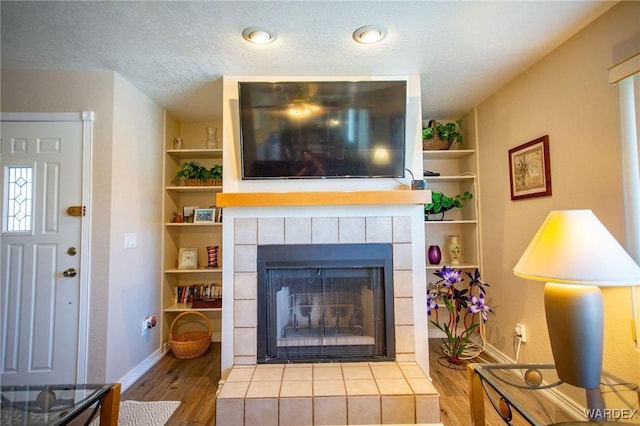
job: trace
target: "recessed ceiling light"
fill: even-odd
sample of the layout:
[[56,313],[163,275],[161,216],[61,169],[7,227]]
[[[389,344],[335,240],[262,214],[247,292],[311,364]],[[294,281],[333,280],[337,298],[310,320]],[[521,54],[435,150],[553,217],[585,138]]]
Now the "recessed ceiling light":
[[273,32],[271,32],[263,28],[255,27],[248,27],[243,30],[242,34],[244,39],[251,43],[258,44],[267,44],[273,42],[278,36]]
[[358,28],[353,34],[353,37],[355,41],[366,44],[370,43],[374,43],[380,41],[386,37],[387,32],[385,28],[380,26],[373,25],[369,25]]

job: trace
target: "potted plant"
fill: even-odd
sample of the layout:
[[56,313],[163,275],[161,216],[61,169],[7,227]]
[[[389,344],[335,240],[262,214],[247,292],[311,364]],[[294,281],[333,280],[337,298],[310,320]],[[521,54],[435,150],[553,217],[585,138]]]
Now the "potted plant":
[[[442,349],[449,361],[454,364],[459,364],[466,359],[472,359],[481,353],[483,349],[482,345],[471,343],[470,339],[477,328],[480,332],[480,338],[483,339],[482,329],[488,318],[488,313],[494,312],[486,303],[486,288],[491,286],[480,278],[480,271],[476,268],[474,272],[465,272],[468,280],[465,286],[461,270],[456,270],[446,266],[433,273],[440,278],[436,283],[429,283],[427,289],[427,315],[433,318],[430,322],[446,335],[446,339],[443,339]],[[443,304],[447,312],[446,318],[440,319],[438,310]]]
[[450,148],[453,143],[460,143],[463,141],[462,130],[462,121],[461,119],[454,122],[445,123],[441,123],[435,120],[430,120],[427,127],[422,129],[423,149],[426,150],[446,150]]
[[222,173],[222,166],[220,165],[215,165],[210,169],[212,176],[212,178],[216,180],[220,180],[221,182],[223,174]]
[[184,162],[181,167],[176,173],[175,178],[179,181],[184,181],[185,186],[218,186],[222,184],[222,165],[215,165],[211,168],[207,168],[195,161]]
[[[474,198],[472,193],[466,191],[453,197],[446,196],[441,192],[432,191],[432,201],[424,206],[425,216],[425,220],[443,220],[445,212],[455,208],[463,208],[463,202]],[[441,214],[440,219],[432,219],[430,215]]]

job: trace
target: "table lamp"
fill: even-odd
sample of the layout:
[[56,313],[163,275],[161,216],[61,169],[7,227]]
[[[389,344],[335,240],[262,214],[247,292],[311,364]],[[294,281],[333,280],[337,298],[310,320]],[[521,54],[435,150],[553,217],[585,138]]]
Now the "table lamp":
[[640,284],[640,268],[637,264],[590,210],[558,210],[550,212],[512,271],[515,275],[527,279],[546,282],[544,293],[545,312],[552,351],[558,376],[564,382],[586,389],[587,407],[594,416],[591,420],[601,420],[604,416],[604,403],[600,390],[600,381],[602,373],[603,343],[603,303],[599,286],[627,286]]

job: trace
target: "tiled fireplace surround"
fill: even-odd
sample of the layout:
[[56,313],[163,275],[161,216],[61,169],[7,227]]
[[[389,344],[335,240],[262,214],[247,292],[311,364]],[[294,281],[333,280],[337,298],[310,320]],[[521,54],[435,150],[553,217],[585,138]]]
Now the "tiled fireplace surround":
[[[265,217],[259,212],[225,218],[225,226],[233,226],[233,328],[228,328],[223,324],[223,346],[226,332],[233,332],[233,368],[225,368],[223,355],[223,371],[216,402],[216,423],[220,425],[389,424],[439,424],[439,397],[421,366],[426,366],[426,354],[423,347],[416,351],[416,341],[426,337],[426,324],[419,324],[424,333],[417,332],[414,299],[414,243],[425,244],[422,238],[414,242],[413,234],[424,229],[412,229],[412,216],[383,209],[383,214],[374,216],[376,210],[368,207],[342,216],[297,216],[294,208],[287,214]],[[396,356],[396,362],[369,362],[302,364],[256,364],[257,348],[257,246],[271,244],[341,244],[346,243],[391,243],[393,248],[393,268]],[[418,321],[424,322],[424,317],[417,315]]]

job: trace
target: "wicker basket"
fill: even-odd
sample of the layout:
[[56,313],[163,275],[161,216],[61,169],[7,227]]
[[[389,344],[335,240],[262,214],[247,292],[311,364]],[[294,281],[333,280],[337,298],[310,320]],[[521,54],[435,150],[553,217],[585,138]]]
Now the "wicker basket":
[[198,179],[185,179],[184,181],[184,185],[187,186],[221,186],[222,184],[222,180],[220,179],[210,179],[206,180]]
[[[169,334],[169,341],[170,347],[176,357],[180,359],[187,359],[196,358],[204,354],[209,347],[212,335],[212,331],[206,316],[199,312],[195,311],[186,311],[178,315],[173,321],[170,327]],[[174,335],[173,333],[174,327],[180,318],[189,314],[198,315],[204,319],[208,329],[208,332],[185,332]]]
[[450,142],[440,139],[436,129],[437,124],[436,120],[430,120],[427,127],[433,128],[434,132],[434,138],[428,140],[423,138],[423,150],[448,150],[451,146],[453,142]]

